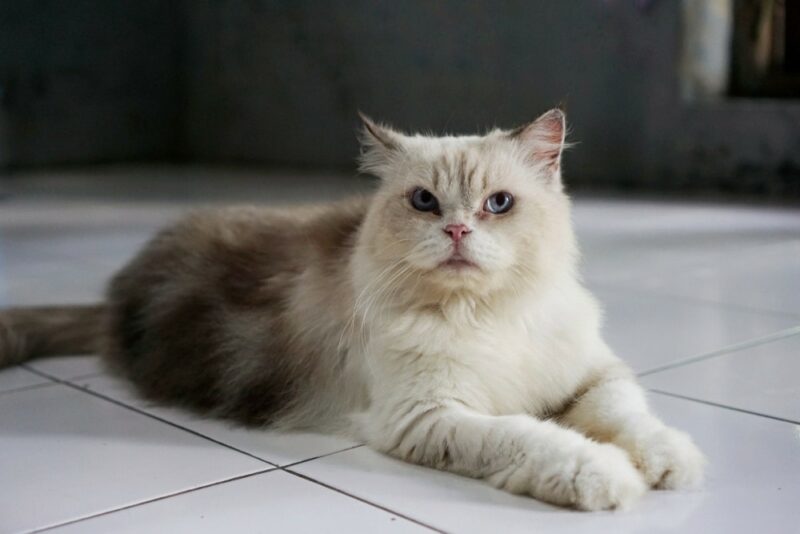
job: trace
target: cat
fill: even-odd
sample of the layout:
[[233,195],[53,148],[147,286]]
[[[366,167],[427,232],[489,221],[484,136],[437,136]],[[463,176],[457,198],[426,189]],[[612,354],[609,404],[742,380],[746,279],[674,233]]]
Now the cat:
[[131,381],[144,397],[247,424],[343,434],[402,460],[485,480],[497,488],[582,510],[627,508],[649,488],[690,488],[701,483],[705,459],[687,435],[664,424],[648,410],[645,395],[631,371],[601,340],[599,306],[580,281],[577,269],[578,252],[561,175],[566,129],[564,113],[556,108],[523,127],[475,136],[443,137],[407,135],[363,116],[361,170],[380,179],[373,195],[327,205],[280,209],[234,208],[197,212],[158,234],[110,282],[105,303],[91,306],[13,309],[0,313],[0,366],[43,355],[99,351],[111,368]]

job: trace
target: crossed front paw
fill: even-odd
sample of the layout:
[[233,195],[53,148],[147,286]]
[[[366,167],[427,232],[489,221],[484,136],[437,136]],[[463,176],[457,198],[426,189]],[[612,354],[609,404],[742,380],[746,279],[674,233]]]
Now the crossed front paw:
[[572,480],[575,497],[573,504],[578,509],[590,511],[610,509],[627,509],[646,492],[646,487],[641,475],[631,463],[625,452],[613,445],[605,444],[595,444],[581,456]]
[[631,431],[620,437],[616,442],[628,452],[635,466],[640,470],[649,486],[660,489],[686,489],[698,487],[702,482],[705,465],[705,458],[687,434],[669,427],[663,426],[654,429]]
[[517,467],[511,474],[498,474],[501,478],[493,480],[496,484],[513,493],[526,493],[541,500],[555,504],[590,511],[628,508],[647,491],[647,487],[641,475],[632,464],[624,451],[614,445],[591,442],[565,453],[558,458],[543,462],[541,457],[532,459]]

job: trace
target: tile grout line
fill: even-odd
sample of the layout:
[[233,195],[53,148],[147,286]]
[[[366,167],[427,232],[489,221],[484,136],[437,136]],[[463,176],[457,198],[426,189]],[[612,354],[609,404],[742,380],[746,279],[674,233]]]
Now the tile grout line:
[[69,377],[64,379],[65,380],[72,383],[77,380],[81,380],[98,377],[98,376],[102,376],[107,373],[103,371],[98,371]]
[[434,531],[442,533],[446,532],[386,507],[351,494],[345,491],[305,475],[293,471],[287,468],[310,461],[358,448],[364,445],[356,445],[348,448],[311,458],[281,467],[271,467],[257,471],[220,480],[152,498],[140,501],[116,508],[88,515],[63,522],[34,529],[27,532],[34,533],[43,532],[108,515],[186,494],[267,473],[280,471],[302,479],[385,512]]
[[[41,373],[42,377],[52,380],[47,383],[33,385],[20,389],[31,389],[44,386],[63,385],[105,400],[114,404],[182,430],[215,443],[263,462],[277,469],[292,467],[318,459],[345,452],[364,446],[364,444],[360,443],[347,447],[285,464],[277,464],[248,452],[232,446],[189,428],[165,419],[151,413],[108,396],[71,382],[70,380],[82,379],[104,374],[97,373],[75,377],[68,379],[61,379],[57,377],[52,377],[41,371],[30,369],[32,372]],[[23,364],[27,370],[27,364]],[[6,392],[0,392],[1,395]]]
[[697,398],[669,392],[662,390],[650,388],[648,391],[658,394],[675,398],[707,405],[719,408],[746,414],[769,419],[792,424],[800,425],[800,421],[796,421],[778,416],[771,415],[746,409]]
[[41,378],[48,378],[53,383],[60,383],[59,380],[62,381],[72,383],[77,380],[82,380],[102,376],[106,373],[103,371],[99,371],[71,376],[63,378],[51,374],[45,371],[42,371],[26,362],[18,365],[31,372],[39,371]]
[[[26,387],[23,389],[30,389],[43,386],[48,386],[62,384],[57,380],[62,380],[64,385],[73,386],[79,390],[93,395],[136,412],[147,416],[195,435],[202,437],[236,451],[262,461],[277,468],[290,467],[310,461],[348,451],[365,445],[361,443],[308,458],[285,464],[278,464],[256,455],[229,445],[192,429],[160,417],[145,410],[136,407],[81,386],[72,382],[74,380],[81,380],[98,376],[102,376],[104,372],[99,372],[69,378],[69,379],[60,379],[56,377],[49,382]],[[0,392],[1,396],[5,392]]]
[[280,466],[253,454],[191,429],[158,416],[136,407],[130,405],[108,396],[92,390],[55,377],[50,376],[37,370],[29,369],[31,371],[53,380],[57,383],[65,386],[77,391],[82,392],[111,403],[170,426],[179,429],[210,442],[244,455],[276,468]]
[[326,488],[337,493],[341,494],[368,505],[379,509],[383,511],[402,518],[413,523],[439,533],[445,533],[445,531],[401,513],[399,513],[389,508],[352,494],[346,491],[321,481],[300,473],[287,469],[281,468],[281,470],[302,479]]
[[208,483],[152,498],[140,501],[116,508],[88,515],[63,522],[43,527],[39,527],[27,532],[34,533],[43,532],[73,524],[108,515],[156,502],[216,486],[223,485],[232,482],[271,472],[279,471],[278,467],[270,467],[264,469]]
[[696,304],[715,307],[740,312],[748,312],[752,314],[759,314],[772,315],[790,319],[800,320],[800,314],[794,312],[790,312],[757,308],[744,305],[722,302],[696,297],[692,297],[654,290],[647,288],[633,288],[613,283],[587,281],[587,284],[591,290],[597,289],[607,291],[627,293],[648,298],[661,298],[688,304]]
[[359,448],[364,446],[364,444],[358,444],[342,449],[323,454],[313,457],[297,461],[291,463],[285,464],[278,466],[282,469],[290,468],[304,463],[323,458],[337,454],[349,451],[354,449]]
[[[441,530],[377,504],[361,498],[307,476],[292,471],[288,468],[318,459],[359,448],[365,444],[359,444],[313,457],[282,465],[278,465],[254,455],[152,414],[107,396],[72,383],[65,379],[53,376],[23,364],[26,369],[52,381],[38,386],[50,386],[59,384],[93,396],[174,427],[265,463],[271,467],[262,470],[226,479],[146,500],[68,521],[31,530],[31,533],[47,531],[56,528],[106,515],[210,487],[273,471],[281,471],[306,480],[363,503],[404,519],[410,522],[437,532],[445,532]],[[73,379],[86,378],[82,376]]]
[[741,342],[732,344],[722,348],[699,355],[680,360],[658,367],[637,373],[637,377],[643,377],[656,373],[724,355],[755,347],[791,337],[800,334],[800,326],[795,326]]
[[48,375],[36,372],[30,368],[24,363],[19,364],[4,368],[2,370],[17,368],[23,369],[36,375],[41,378],[44,378],[47,382],[36,384],[29,384],[31,385],[17,387],[0,391],[0,396],[26,390],[55,385],[59,383],[58,379]]
[[58,383],[54,381],[49,381],[36,384],[26,386],[22,386],[10,389],[7,389],[0,391],[0,397],[11,394],[29,390],[36,389],[58,385]]

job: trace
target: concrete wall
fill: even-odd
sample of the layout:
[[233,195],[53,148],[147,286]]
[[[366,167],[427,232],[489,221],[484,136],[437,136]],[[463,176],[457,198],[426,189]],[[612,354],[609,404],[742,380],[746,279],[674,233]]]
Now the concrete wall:
[[192,2],[188,14],[188,94],[182,151],[192,158],[328,166],[349,166],[357,150],[353,137],[357,108],[406,130],[471,132],[497,125],[512,127],[559,103],[566,106],[577,146],[566,160],[568,180],[580,185],[800,193],[800,104],[796,101],[732,101],[687,104],[680,96],[679,64],[682,44],[680,3],[676,1],[639,2],[617,1],[503,1],[351,0],[347,5],[321,0]]
[[568,0],[469,0],[351,0],[346,3],[317,0],[228,0],[35,2],[6,2],[0,10],[0,80],[19,94],[6,109],[6,138],[12,138],[10,160],[19,164],[64,161],[170,157],[204,161],[352,168],[357,149],[354,137],[357,108],[406,130],[472,132],[496,125],[513,127],[557,104],[565,105],[578,146],[566,157],[567,180],[579,185],[747,190],[766,192],[800,191],[800,105],[795,101],[726,101],[714,103],[683,103],[678,76],[682,20],[678,1]]
[[570,162],[585,175],[619,174],[632,177],[641,171],[642,160],[629,157],[630,151],[639,151],[646,104],[648,58],[659,48],[654,35],[670,35],[676,22],[670,16],[648,17],[621,5],[609,8],[605,2],[441,1],[353,0],[344,10],[339,3],[315,0],[214,2],[209,0],[191,3],[189,91],[184,149],[193,158],[329,165],[349,165],[357,151],[353,135],[357,108],[406,130],[472,132],[496,125],[515,126],[555,105],[564,104],[571,118],[575,139],[583,143],[570,157]]
[[0,166],[22,166],[163,157],[173,155],[179,131],[180,72],[179,49],[180,44],[180,3],[157,0],[7,0],[0,2]]

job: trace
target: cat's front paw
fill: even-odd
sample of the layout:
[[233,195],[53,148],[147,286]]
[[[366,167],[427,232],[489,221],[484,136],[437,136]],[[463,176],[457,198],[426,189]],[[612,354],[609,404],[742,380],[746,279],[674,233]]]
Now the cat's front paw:
[[581,510],[594,511],[612,509],[622,509],[630,507],[647,489],[641,475],[631,463],[625,452],[614,445],[592,443],[564,457],[563,462],[553,462],[535,474],[531,479],[532,486],[529,491],[535,497],[556,504],[574,507]]
[[627,508],[642,496],[647,489],[640,474],[631,463],[624,451],[612,445],[598,444],[590,448],[591,452],[583,457],[574,475],[573,484],[576,493],[575,508],[591,511],[609,509],[623,509]]
[[702,482],[706,459],[686,433],[664,426],[644,431],[633,431],[621,436],[617,443],[627,450],[634,464],[642,473],[649,486],[661,489],[676,489],[697,488]]

